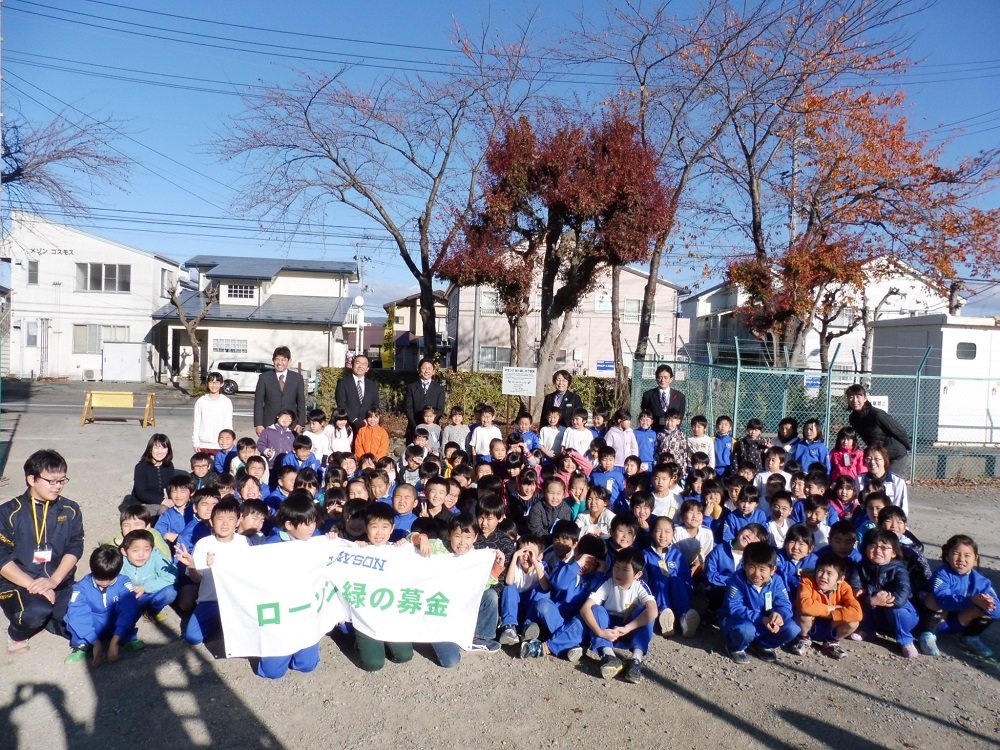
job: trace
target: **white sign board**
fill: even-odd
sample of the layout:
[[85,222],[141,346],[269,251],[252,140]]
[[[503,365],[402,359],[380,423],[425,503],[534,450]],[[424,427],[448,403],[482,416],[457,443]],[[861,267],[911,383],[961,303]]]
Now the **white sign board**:
[[537,375],[537,368],[503,367],[502,372],[502,395],[531,396],[536,395]]
[[868,394],[867,398],[868,402],[874,407],[882,410],[888,412],[889,406],[889,401],[888,396],[877,396]]

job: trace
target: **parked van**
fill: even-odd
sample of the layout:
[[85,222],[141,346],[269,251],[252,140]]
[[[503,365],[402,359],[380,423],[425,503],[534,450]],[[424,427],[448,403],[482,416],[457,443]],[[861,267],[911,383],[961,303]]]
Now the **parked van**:
[[[253,393],[256,388],[258,379],[261,374],[275,369],[272,362],[259,361],[225,360],[212,363],[208,372],[220,372],[224,378],[222,392],[227,395],[232,395],[240,392],[245,393]],[[311,372],[303,369],[300,373],[305,381],[306,392],[310,394],[314,393],[315,385]]]

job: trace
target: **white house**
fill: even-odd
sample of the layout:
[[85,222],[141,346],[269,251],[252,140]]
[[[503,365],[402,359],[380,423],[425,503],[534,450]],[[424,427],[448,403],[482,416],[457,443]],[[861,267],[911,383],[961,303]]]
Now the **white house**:
[[[420,314],[420,294],[417,293],[388,303],[383,306],[387,313],[394,307],[393,331],[394,341],[394,370],[415,370],[423,354],[423,324]],[[450,367],[452,345],[448,335],[448,299],[444,291],[434,290],[435,325],[437,332],[437,344],[441,367]]]
[[179,273],[180,263],[170,258],[117,243],[33,214],[16,210],[12,211],[10,231],[4,238],[0,254],[11,263],[11,301],[9,351],[4,374],[12,373],[21,377],[66,377],[76,380],[102,380],[105,343],[132,342],[146,378],[162,366],[151,314],[168,300],[166,290]]
[[[507,319],[499,308],[497,291],[488,286],[462,287],[452,285],[446,293],[448,308],[447,334],[453,345],[453,361],[457,369],[477,371],[498,370],[511,362],[510,333]],[[601,276],[595,289],[582,300],[573,318],[573,326],[557,356],[558,365],[574,374],[614,377],[614,359],[611,335],[611,280],[609,270]],[[668,360],[674,358],[676,345],[687,335],[686,322],[679,319],[677,312],[678,295],[689,290],[660,279],[650,331],[649,356]],[[633,347],[637,338],[641,305],[648,274],[625,266],[620,278],[622,348],[624,363],[631,368]],[[533,304],[527,320],[528,351],[536,352],[539,338],[541,295],[540,283],[536,282],[532,296]]]
[[[351,262],[242,257],[200,256],[186,262],[187,269],[197,272],[197,288],[184,292],[180,298],[186,316],[195,317],[205,304],[203,294],[210,286],[218,288],[219,296],[199,327],[203,369],[219,358],[270,361],[274,349],[283,344],[292,351],[292,366],[314,371],[321,366],[344,367],[348,350],[343,328],[353,305],[349,285],[358,281],[357,266]],[[168,331],[167,357],[173,370],[184,373],[190,365],[191,353],[186,331],[180,324],[176,309],[168,302],[153,313],[153,318],[163,324]]]
[[[681,315],[690,322],[690,337],[683,342],[685,353],[696,362],[734,358],[734,338],[738,338],[744,359],[769,361],[767,354],[738,318],[737,311],[748,299],[744,290],[722,283],[699,292],[680,301]],[[870,310],[879,309],[874,321],[948,312],[948,294],[937,290],[926,278],[913,268],[896,262],[891,272],[884,269],[885,260],[872,263],[871,281],[863,289],[838,292],[853,301],[831,325],[831,330],[842,331],[855,323],[856,311],[865,300]],[[864,327],[859,320],[850,332],[836,338],[830,348],[831,358],[839,344],[840,349],[834,369],[852,372],[862,370],[862,351],[865,335]],[[806,369],[818,369],[820,365],[820,333],[811,329],[806,339]]]

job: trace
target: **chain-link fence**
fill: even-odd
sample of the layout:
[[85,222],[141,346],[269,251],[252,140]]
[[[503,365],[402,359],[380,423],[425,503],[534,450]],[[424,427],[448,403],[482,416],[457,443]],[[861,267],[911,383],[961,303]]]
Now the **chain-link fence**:
[[911,436],[912,447],[908,480],[1000,478],[1000,380],[922,375],[920,367],[910,375],[857,374],[850,372],[778,369],[736,364],[708,364],[695,362],[635,360],[633,371],[631,398],[633,413],[637,415],[643,392],[656,386],[655,371],[659,364],[670,364],[674,371],[673,387],[685,394],[687,405],[685,421],[696,415],[704,415],[712,426],[717,418],[724,415],[734,419],[734,437],[741,437],[748,419],[761,418],[767,435],[773,436],[782,417],[793,417],[801,424],[809,418],[820,419],[827,445],[833,450],[837,431],[848,423],[848,411],[844,397],[845,388],[854,383],[863,383],[873,404],[887,411]]

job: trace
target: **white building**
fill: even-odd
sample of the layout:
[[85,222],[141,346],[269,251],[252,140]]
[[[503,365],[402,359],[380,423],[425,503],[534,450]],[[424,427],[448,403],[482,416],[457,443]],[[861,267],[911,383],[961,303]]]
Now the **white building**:
[[67,377],[73,380],[102,380],[104,343],[113,342],[134,342],[141,355],[146,377],[162,367],[151,314],[169,300],[166,291],[181,268],[177,260],[117,243],[36,215],[14,210],[11,217],[10,232],[5,236],[0,254],[11,261],[11,303],[9,349],[4,374],[12,373],[21,377]]
[[[737,310],[748,302],[744,290],[722,283],[680,300],[681,315],[690,322],[690,338],[683,341],[687,353],[694,361],[726,361],[735,359],[734,338],[739,338],[743,360],[769,362],[769,354],[738,319]],[[855,323],[858,310],[865,301],[870,310],[879,309],[874,321],[948,312],[948,294],[939,291],[914,269],[901,263],[894,263],[891,271],[885,268],[886,260],[872,263],[871,281],[861,290],[839,290],[838,295],[850,303],[831,325],[831,330],[840,332]],[[829,351],[831,359],[838,345],[840,349],[834,369],[853,372],[863,369],[861,360],[865,334],[864,327],[859,320],[851,331],[834,339]],[[814,329],[808,333],[805,344],[806,369],[818,369],[820,365],[820,333]]]
[[[507,319],[500,309],[496,290],[486,286],[462,287],[452,285],[447,292],[447,336],[453,346],[453,363],[459,370],[496,371],[511,363],[510,331]],[[602,274],[594,291],[584,298],[574,314],[572,326],[557,357],[557,366],[574,374],[613,377],[615,368],[611,335],[611,286],[610,271]],[[680,320],[677,314],[678,295],[689,290],[660,279],[650,329],[649,357],[667,360],[674,359],[676,345],[687,336],[686,321]],[[648,274],[629,267],[623,267],[620,280],[622,348],[625,365],[631,369],[633,348],[637,338],[641,305]],[[527,321],[528,352],[537,353],[540,328],[541,285],[536,283],[533,293],[533,305]],[[521,366],[535,366],[533,361]]]
[[[201,311],[204,301],[203,292],[211,286],[219,289],[219,299],[211,307],[199,328],[203,369],[217,359],[270,360],[274,349],[283,344],[291,349],[293,366],[313,371],[322,366],[343,367],[346,362],[347,346],[343,329],[353,304],[348,285],[358,282],[357,265],[351,262],[242,257],[196,256],[185,263],[187,269],[198,272],[197,288],[182,293],[181,302],[186,315],[193,318]],[[153,318],[168,328],[166,356],[173,370],[186,375],[191,363],[191,350],[186,331],[180,324],[176,309],[168,302],[153,313]]]

